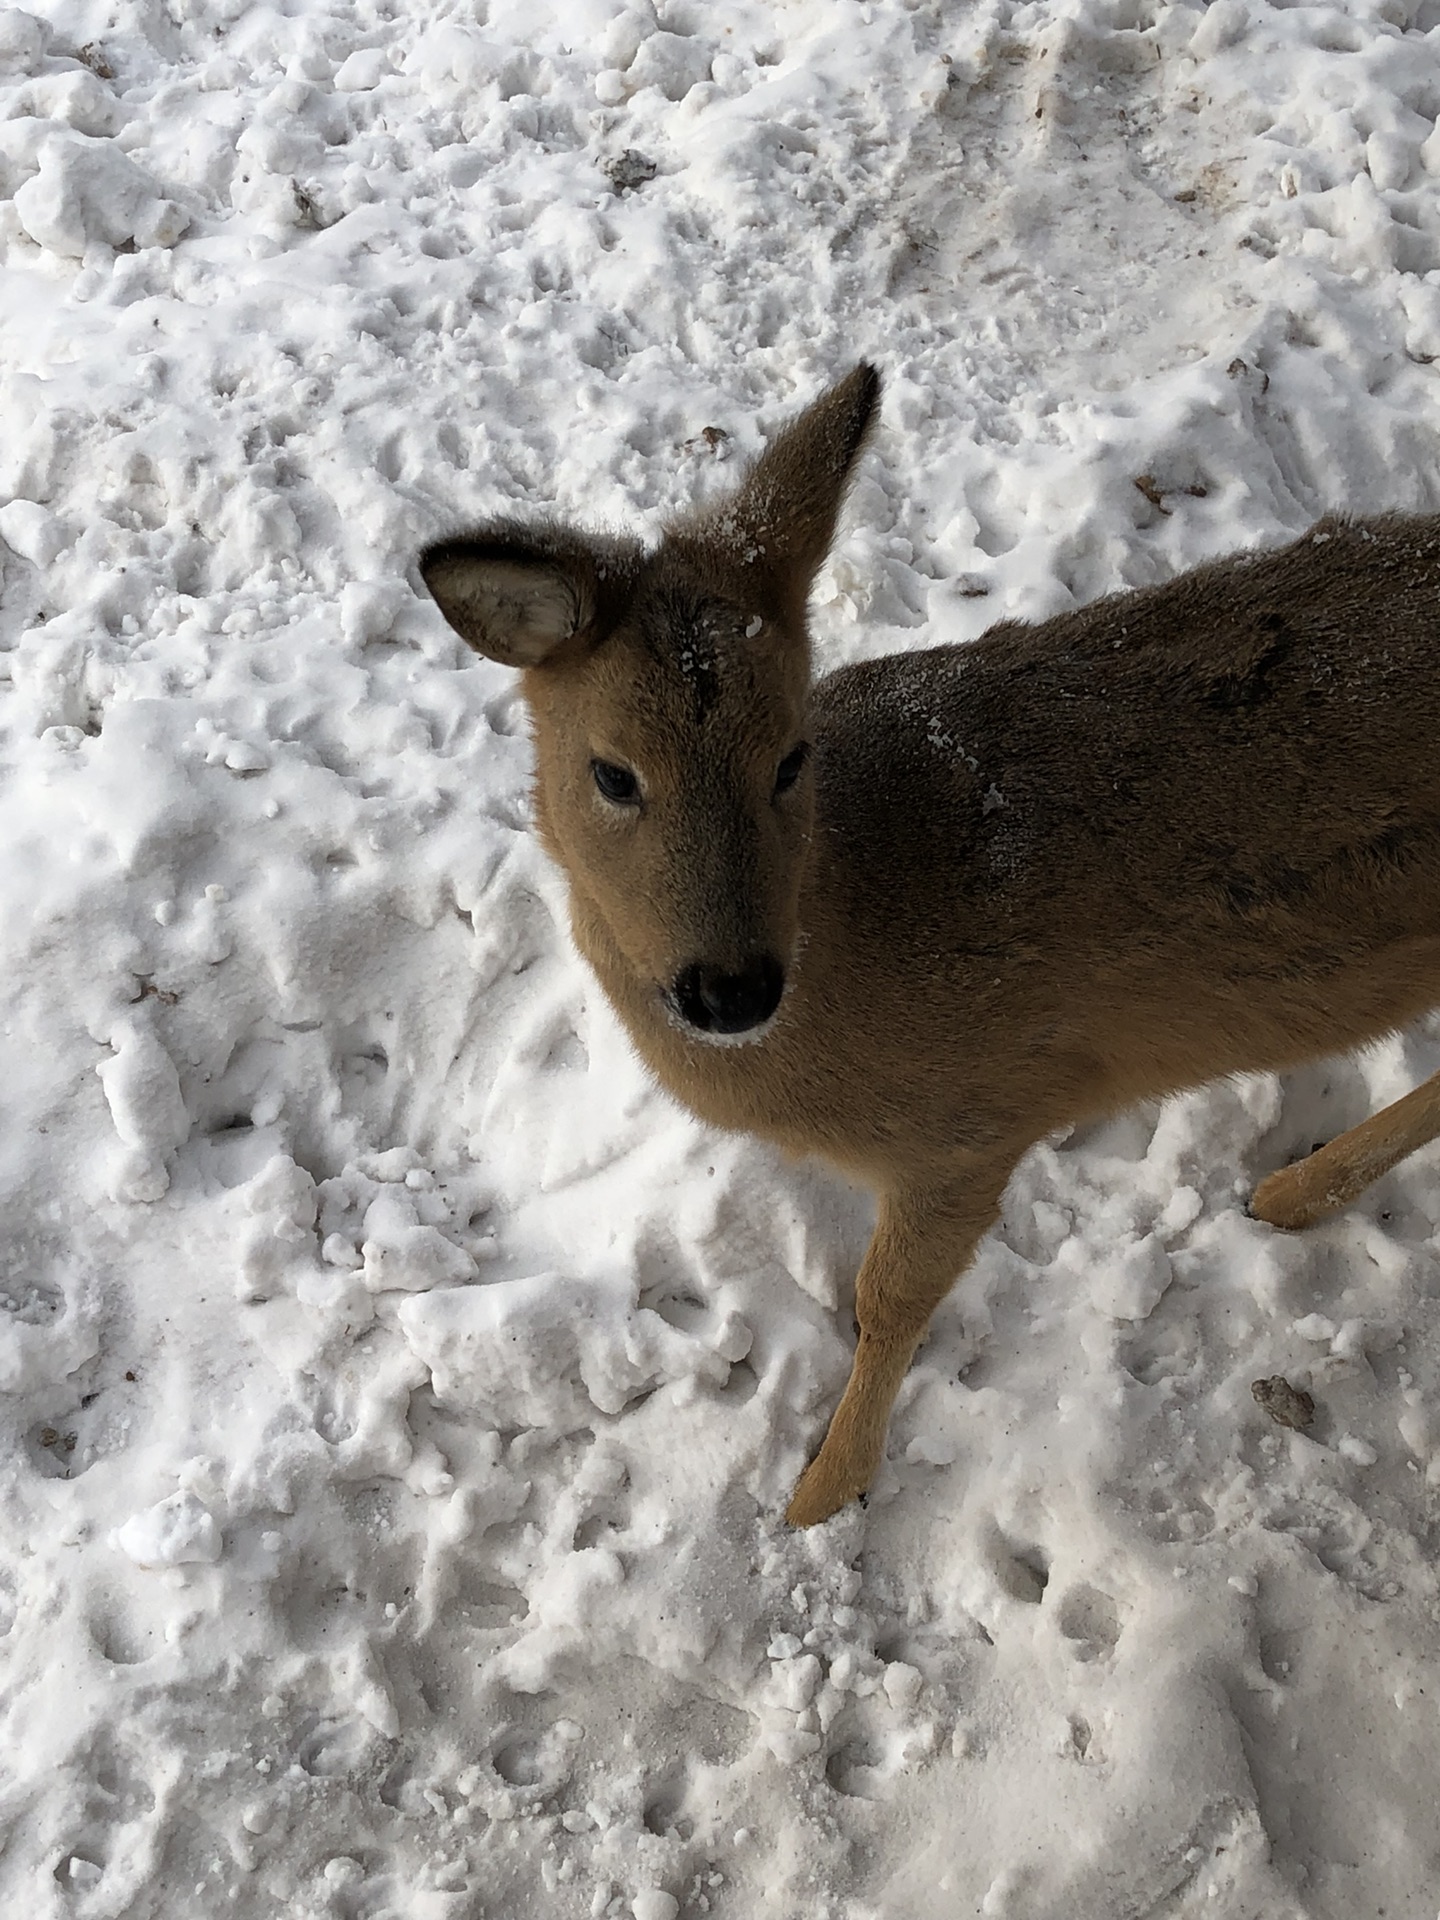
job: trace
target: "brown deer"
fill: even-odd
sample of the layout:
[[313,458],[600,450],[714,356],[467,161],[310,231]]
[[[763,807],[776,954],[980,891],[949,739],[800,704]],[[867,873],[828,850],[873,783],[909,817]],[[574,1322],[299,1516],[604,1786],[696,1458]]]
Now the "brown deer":
[[[811,680],[806,600],[877,407],[879,376],[862,364],[785,429],[731,496],[671,526],[654,548],[547,523],[496,522],[429,548],[420,570],[446,617],[471,648],[520,670],[534,728],[538,831],[568,877],[574,935],[652,1073],[701,1118],[829,1161],[876,1192],[879,1218],[856,1284],[857,1349],[845,1394],[787,1512],[798,1526],[822,1521],[867,1487],[881,1458],[890,1406],[933,1311],[971,1259],[1021,1155],[1050,1132],[1234,1072],[1281,1068],[1376,1039],[1440,1001],[1440,518],[1325,519],[1287,548],[1230,557],[1032,626],[1007,621],[972,643],[899,653]],[[1440,1132],[1440,1076],[1304,1160],[1261,1181],[1252,1211],[1275,1226],[1300,1227],[1345,1204],[1398,1159]]]

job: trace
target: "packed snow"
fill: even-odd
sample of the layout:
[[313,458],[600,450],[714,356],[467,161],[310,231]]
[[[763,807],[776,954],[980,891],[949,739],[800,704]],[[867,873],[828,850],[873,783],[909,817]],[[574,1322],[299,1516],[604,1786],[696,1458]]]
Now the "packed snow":
[[0,15],[0,951],[4,969],[0,1445],[0,1910],[19,1919],[948,1920],[1435,1920],[1440,1911],[1440,1280],[1440,1149],[1417,1155],[1335,1223],[1289,1238],[1247,1217],[1254,1180],[1440,1068],[1440,1028],[1295,1074],[1204,1089],[1034,1152],[906,1382],[871,1501],[803,1534],[780,1516],[849,1368],[849,1291],[871,1205],[825,1172],[700,1128],[647,1082],[568,939],[563,885],[529,834],[526,722],[510,675],[465,653],[418,582],[416,551],[472,517],[545,511],[642,531],[730,483],[778,425],[862,355],[886,372],[885,415],[813,606],[822,665],[970,636],[1300,530],[1323,510],[1440,505],[1440,3],[1232,0],[322,0],[40,0]]

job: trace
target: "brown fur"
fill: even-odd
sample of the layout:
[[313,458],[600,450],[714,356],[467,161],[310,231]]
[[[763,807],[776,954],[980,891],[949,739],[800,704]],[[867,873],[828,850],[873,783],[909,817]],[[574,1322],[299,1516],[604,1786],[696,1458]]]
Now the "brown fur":
[[[898,654],[811,681],[804,605],[878,399],[878,378],[861,366],[785,431],[732,498],[672,529],[654,551],[554,528],[495,525],[430,549],[420,564],[436,598],[465,641],[523,669],[536,740],[539,831],[569,878],[575,936],[652,1072],[703,1119],[825,1157],[876,1191],[880,1218],[857,1281],[858,1344],[850,1384],[788,1511],[798,1525],[822,1520],[867,1486],[880,1460],[891,1402],[933,1310],[968,1263],[1020,1155],[1051,1131],[1238,1070],[1279,1069],[1383,1035],[1440,1002],[1440,519],[1325,520],[1288,548],[1227,559],[1032,627],[1006,622],[972,645]],[[1254,1211],[1277,1225],[1306,1225],[1440,1129],[1440,1089],[1433,1083],[1259,1188]],[[696,963],[731,981],[765,953],[785,966],[785,992],[774,1018],[719,1045],[677,1014],[677,984]],[[640,793],[619,806],[596,789],[595,760],[635,774]],[[812,751],[793,788],[776,792],[777,768],[802,740]]]

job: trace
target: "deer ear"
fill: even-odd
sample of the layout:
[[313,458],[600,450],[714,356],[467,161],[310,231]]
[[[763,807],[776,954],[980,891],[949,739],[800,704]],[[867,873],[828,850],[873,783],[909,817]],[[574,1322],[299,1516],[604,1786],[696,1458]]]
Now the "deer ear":
[[831,544],[848,483],[876,415],[881,389],[880,375],[872,365],[863,362],[789,424],[755,464],[730,502],[704,515],[704,531],[741,547],[736,557],[770,575],[781,588],[803,600]]
[[592,541],[567,529],[523,528],[504,521],[434,545],[421,554],[419,566],[426,585],[452,627],[472,649],[503,664],[521,668],[539,667],[573,641],[594,635],[628,583],[638,550],[615,542]]

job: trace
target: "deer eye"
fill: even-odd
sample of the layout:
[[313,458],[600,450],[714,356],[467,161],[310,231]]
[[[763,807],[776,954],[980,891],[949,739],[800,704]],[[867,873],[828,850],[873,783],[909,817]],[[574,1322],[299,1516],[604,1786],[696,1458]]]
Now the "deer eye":
[[598,759],[592,759],[591,770],[596,786],[603,797],[615,804],[626,805],[636,803],[640,796],[639,783],[634,773],[627,768]]
[[797,782],[809,756],[809,745],[801,742],[782,759],[777,769],[773,793],[778,796],[790,790]]

